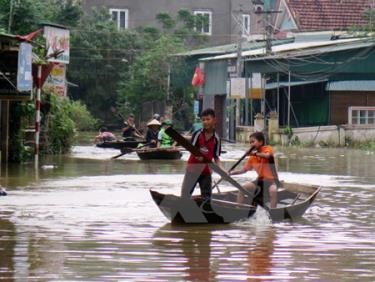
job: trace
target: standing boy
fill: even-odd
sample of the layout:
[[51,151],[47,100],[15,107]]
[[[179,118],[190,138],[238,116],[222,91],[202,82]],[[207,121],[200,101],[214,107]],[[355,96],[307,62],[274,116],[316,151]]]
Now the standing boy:
[[[203,128],[194,132],[192,136],[192,145],[197,147],[206,158],[214,162],[221,167],[223,167],[219,158],[221,150],[221,144],[219,136],[215,133],[216,119],[215,113],[213,109],[206,109],[201,114],[201,119]],[[199,184],[203,200],[210,200],[212,192],[212,178],[211,176],[212,172],[208,165],[204,162],[202,158],[190,155],[182,187],[181,196],[185,198],[189,198],[193,192],[197,183]]]

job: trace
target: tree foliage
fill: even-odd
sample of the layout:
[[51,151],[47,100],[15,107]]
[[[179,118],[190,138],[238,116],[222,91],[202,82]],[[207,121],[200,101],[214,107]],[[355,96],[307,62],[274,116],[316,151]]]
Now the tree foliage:
[[[196,16],[185,10],[180,10],[175,18],[166,13],[161,13],[156,16],[162,27],[162,31],[157,32],[153,31],[153,44],[149,44],[137,57],[132,65],[129,69],[129,79],[122,80],[119,85],[119,103],[125,112],[140,112],[145,102],[156,101],[165,101],[175,109],[175,118],[185,119],[187,114],[185,112],[191,109],[192,101],[194,97],[194,90],[189,86],[189,82],[185,85],[172,83],[181,77],[186,78],[187,71],[190,79],[193,73],[191,67],[187,67],[185,58],[173,55],[186,50],[191,43],[197,44],[206,40],[206,37],[195,31]],[[169,86],[168,84],[168,78],[170,74],[172,82]],[[146,32],[147,28],[142,31]]]
[[[197,25],[202,24],[198,17],[193,15],[187,10],[180,10],[174,17],[167,13],[160,13],[156,16],[159,26],[147,26],[134,29],[118,30],[106,9],[96,9],[84,14],[75,0],[13,0],[11,32],[15,34],[27,34],[38,29],[41,22],[55,22],[69,27],[71,31],[71,61],[68,67],[67,77],[69,81],[79,86],[69,89],[69,95],[75,100],[82,100],[93,115],[104,123],[116,123],[116,119],[109,109],[115,105],[119,105],[125,115],[127,111],[140,111],[144,102],[166,100],[176,108],[180,109],[192,104],[193,91],[192,87],[180,86],[176,87],[173,83],[168,95],[168,76],[170,70],[173,78],[178,73],[184,73],[188,71],[191,79],[192,72],[190,68],[186,69],[183,59],[171,55],[183,51],[192,46],[196,46],[205,42],[207,37],[196,31]],[[10,4],[10,0],[0,0],[0,28],[4,30],[8,27]]]

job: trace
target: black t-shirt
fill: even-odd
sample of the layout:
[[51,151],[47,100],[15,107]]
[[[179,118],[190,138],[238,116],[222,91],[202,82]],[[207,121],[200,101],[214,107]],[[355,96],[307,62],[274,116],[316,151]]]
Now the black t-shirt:
[[134,137],[134,133],[135,129],[134,127],[129,126],[127,122],[123,123],[125,124],[125,128],[127,128],[123,131],[122,136],[125,138]]
[[155,147],[158,140],[158,135],[159,131],[154,131],[150,129],[148,129],[146,135],[146,143],[151,143],[151,141],[155,141],[157,142],[153,145],[155,145]]

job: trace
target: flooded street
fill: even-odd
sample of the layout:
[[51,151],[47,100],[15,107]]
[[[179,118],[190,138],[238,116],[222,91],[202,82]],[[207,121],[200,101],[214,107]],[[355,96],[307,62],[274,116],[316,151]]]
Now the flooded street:
[[[254,217],[247,221],[229,225],[189,226],[171,226],[150,197],[149,188],[165,193],[179,194],[186,160],[189,155],[185,151],[181,161],[139,161],[136,154],[131,154],[116,160],[109,160],[120,151],[89,146],[76,146],[70,155],[45,159],[39,172],[35,172],[33,165],[12,166],[2,171],[1,184],[8,188],[8,197],[0,197],[0,280],[11,281],[51,281],[55,280],[112,281],[330,281],[375,281],[375,155],[368,152],[342,149],[278,149],[280,178],[288,182],[322,185],[323,189],[315,202],[302,219],[296,222],[271,223],[264,210],[259,209]],[[225,145],[223,159],[227,168],[243,155],[243,146]],[[256,176],[253,172],[235,178],[241,183]],[[224,190],[229,188],[224,184],[219,187]]]

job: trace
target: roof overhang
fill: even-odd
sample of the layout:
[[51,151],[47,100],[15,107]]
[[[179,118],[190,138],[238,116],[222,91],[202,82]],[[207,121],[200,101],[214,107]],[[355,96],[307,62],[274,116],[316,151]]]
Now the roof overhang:
[[[375,42],[374,39],[366,38],[350,38],[352,39],[330,40],[323,41],[301,42],[297,42],[284,44],[272,47],[271,55],[266,55],[266,48],[261,48],[254,50],[246,51],[242,52],[242,57],[247,61],[259,60],[276,59],[284,59],[289,57],[310,55],[354,49],[367,47],[371,46],[375,46]],[[237,59],[237,53],[228,54],[219,56],[204,58],[203,57],[200,61],[226,60],[231,59]]]
[[337,91],[345,91],[366,92],[375,92],[375,80],[349,80],[345,81],[333,81],[328,83],[325,90],[334,92]]

